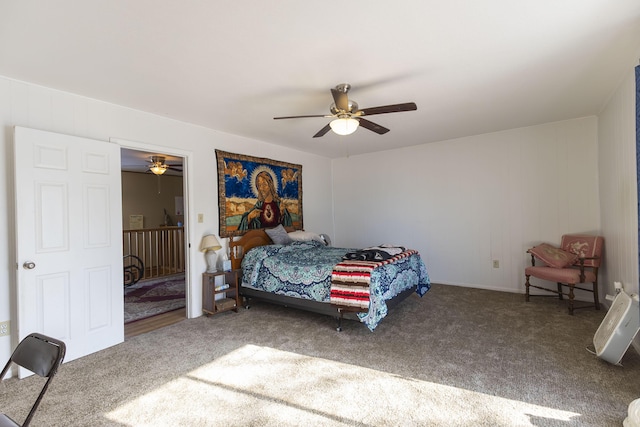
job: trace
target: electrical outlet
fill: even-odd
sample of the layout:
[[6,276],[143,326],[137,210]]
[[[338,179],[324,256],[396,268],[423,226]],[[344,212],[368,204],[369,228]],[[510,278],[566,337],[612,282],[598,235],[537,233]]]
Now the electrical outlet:
[[10,321],[6,321],[4,322],[0,322],[0,336],[5,336],[10,334]]
[[198,223],[203,223],[203,215],[204,214],[200,213],[198,215]]
[[493,260],[493,268],[499,268],[499,260]]

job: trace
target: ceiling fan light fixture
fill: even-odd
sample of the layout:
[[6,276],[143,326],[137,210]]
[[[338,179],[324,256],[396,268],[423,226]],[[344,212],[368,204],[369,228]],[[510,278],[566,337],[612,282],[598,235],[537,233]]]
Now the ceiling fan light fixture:
[[303,115],[274,117],[274,119],[291,119],[315,117],[331,117],[335,119],[320,129],[317,133],[313,135],[313,138],[322,137],[331,130],[338,135],[349,135],[355,132],[360,125],[366,129],[380,135],[386,134],[389,129],[368,120],[368,116],[379,114],[393,113],[418,110],[415,102],[410,102],[360,109],[357,103],[350,99],[347,94],[350,88],[350,84],[341,84],[330,90],[334,101],[330,106],[330,115]]
[[334,133],[341,135],[349,135],[355,132],[359,125],[359,121],[355,119],[351,118],[339,118],[330,122],[330,126]]
[[155,174],[156,175],[161,175],[165,173],[167,169],[167,165],[165,164],[155,164],[149,168],[151,172]]

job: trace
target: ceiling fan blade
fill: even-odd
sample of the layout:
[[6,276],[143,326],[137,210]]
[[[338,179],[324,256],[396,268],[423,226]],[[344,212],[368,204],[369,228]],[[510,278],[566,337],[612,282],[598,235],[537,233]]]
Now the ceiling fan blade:
[[358,118],[360,125],[361,126],[365,128],[381,135],[386,133],[390,131],[390,130],[384,127],[370,121],[363,118]]
[[328,124],[324,127],[313,136],[313,138],[320,137],[324,136],[329,130],[331,130],[330,124]]
[[283,119],[305,118],[324,117],[330,117],[332,116],[320,115],[299,115],[297,116],[288,116],[278,117],[274,117],[274,120]]
[[369,115],[389,113],[408,111],[412,111],[417,110],[417,106],[413,101],[408,103],[397,104],[375,107],[362,109],[358,111],[358,115]]
[[349,104],[348,97],[346,92],[342,92],[335,89],[331,89],[331,92],[336,106],[338,110],[343,110],[341,111],[349,112]]

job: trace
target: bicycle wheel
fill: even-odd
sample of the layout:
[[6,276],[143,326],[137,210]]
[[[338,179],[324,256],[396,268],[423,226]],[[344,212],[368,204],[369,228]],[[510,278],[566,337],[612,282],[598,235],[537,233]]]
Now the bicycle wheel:
[[134,255],[126,255],[123,260],[124,270],[124,288],[135,284],[144,277],[144,264],[140,258]]

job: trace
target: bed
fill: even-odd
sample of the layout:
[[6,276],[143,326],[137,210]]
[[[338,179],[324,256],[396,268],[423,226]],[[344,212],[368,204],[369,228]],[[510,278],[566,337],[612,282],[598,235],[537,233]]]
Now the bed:
[[233,268],[241,268],[240,295],[246,300],[245,307],[249,308],[251,299],[258,299],[273,303],[332,316],[337,319],[337,331],[342,330],[342,319],[359,320],[373,331],[393,307],[412,294],[423,296],[430,288],[430,280],[424,263],[417,251],[407,251],[400,256],[380,262],[369,263],[366,307],[349,305],[331,296],[335,292],[339,266],[345,263],[343,256],[354,253],[355,249],[327,246],[319,239],[295,240],[286,244],[275,244],[264,230],[250,230],[239,239],[229,243]]

